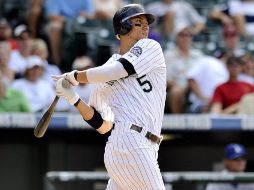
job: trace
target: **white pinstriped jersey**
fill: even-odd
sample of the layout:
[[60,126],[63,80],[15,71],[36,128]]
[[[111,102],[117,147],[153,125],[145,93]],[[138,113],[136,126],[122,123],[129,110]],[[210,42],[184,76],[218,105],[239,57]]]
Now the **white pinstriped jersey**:
[[158,42],[150,39],[141,39],[126,53],[123,55],[115,54],[104,64],[110,64],[114,61],[116,61],[120,58],[123,58],[129,61],[133,66],[136,72],[137,73],[124,78],[111,82],[97,84],[90,96],[90,105],[102,114],[103,119],[116,122],[126,122],[131,124],[135,124],[139,126],[144,127],[151,132],[157,135],[160,135],[164,110],[166,91],[166,67],[163,53],[161,47]]

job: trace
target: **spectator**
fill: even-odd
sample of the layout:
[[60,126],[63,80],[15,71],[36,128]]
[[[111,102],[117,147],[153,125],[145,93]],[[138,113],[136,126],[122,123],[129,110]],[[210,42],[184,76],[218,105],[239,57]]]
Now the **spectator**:
[[14,77],[14,72],[10,69],[9,64],[10,57],[11,51],[11,47],[9,43],[7,42],[0,42],[0,73],[2,78],[6,78],[5,79],[9,84],[13,81]]
[[36,38],[38,35],[38,28],[40,16],[42,15],[42,10],[43,12],[42,8],[44,1],[45,0],[30,0],[31,2],[30,1],[30,6],[28,10],[28,17],[29,29],[31,30],[31,34],[33,38]]
[[55,65],[51,64],[48,63],[48,59],[49,53],[47,45],[42,39],[34,39],[31,44],[30,50],[30,54],[33,55],[39,56],[43,61],[43,67],[44,71],[43,74],[42,79],[53,86],[54,86],[54,82],[51,77],[53,75],[60,75],[61,73],[60,69]]
[[236,4],[234,6],[234,14],[238,16],[238,19],[236,19],[236,27],[237,25],[240,32],[243,36],[247,38],[247,40],[252,40],[254,36],[254,0],[243,0]]
[[167,100],[166,107],[168,107],[172,113],[183,113],[185,108],[183,107],[186,103],[186,99],[188,90],[187,71],[195,65],[198,59],[202,56],[202,52],[198,50],[194,50],[191,46],[192,42],[192,35],[189,27],[179,25],[175,30],[176,36],[176,48],[172,50],[165,51],[165,59],[167,66]]
[[213,95],[215,89],[218,85],[223,83],[224,82],[228,79],[228,71],[227,71],[224,63],[218,59],[209,56],[205,56],[201,58],[200,58],[194,66],[188,71],[187,76],[190,90],[189,101],[190,103],[189,112],[194,113],[199,113],[208,112],[208,107]]
[[244,54],[244,55],[240,57],[242,70],[241,71],[241,72],[238,77],[239,81],[243,81],[251,84],[254,85],[254,60],[253,56],[249,53],[248,53]]
[[17,44],[15,40],[13,39],[12,38],[12,29],[10,25],[6,19],[4,18],[0,18],[0,41],[6,41],[10,43],[11,47],[11,49],[17,49]]
[[95,9],[95,18],[104,20],[105,19],[112,19],[114,14],[119,8],[123,6],[123,1],[121,0],[93,0],[94,5]]
[[[246,155],[246,151],[244,146],[240,144],[232,143],[227,145],[225,149],[224,154],[223,162],[225,169],[225,170],[221,172],[225,173],[225,174],[230,172],[241,173],[245,171],[247,163]],[[207,184],[206,190],[254,190],[254,184],[252,183],[245,183],[247,184],[234,182],[232,183],[211,183]]]
[[23,93],[10,87],[9,86],[9,81],[7,81],[1,74],[0,79],[0,112],[30,112],[30,107],[27,99]]
[[48,27],[48,34],[50,42],[50,48],[52,52],[52,57],[55,64],[60,65],[61,61],[61,49],[62,33],[64,28],[64,24],[69,20],[73,20],[78,19],[83,22],[87,19],[94,19],[94,7],[92,1],[93,0],[46,0],[45,2],[45,6],[47,18],[49,22]]
[[224,26],[227,25],[235,24],[235,19],[237,19],[238,15],[235,14],[235,9],[240,2],[239,0],[228,0],[226,1],[222,1],[224,2],[216,5],[215,5],[211,12],[210,11],[209,18],[211,18],[213,20],[221,22]]
[[29,101],[31,105],[31,109],[33,112],[37,112],[42,111],[48,107],[53,100],[55,96],[55,93],[51,85],[49,84],[45,81],[41,80],[41,77],[43,73],[43,60],[42,60],[37,56],[29,56],[27,59],[27,66],[25,72],[25,78],[16,80],[13,84],[13,88],[17,89],[21,91],[25,94]]
[[[47,60],[48,56],[48,49],[46,43],[41,39],[36,39],[32,42],[30,51],[31,55],[39,56],[43,62],[43,73],[41,77],[42,80],[46,82],[51,86],[53,90],[55,90],[55,86],[51,76],[53,75],[60,74],[61,74],[61,72],[59,68],[55,65],[49,64]],[[69,111],[69,105],[64,99],[60,99],[57,104],[55,110],[61,112],[65,111]]]
[[23,77],[24,71],[25,71],[27,62],[26,59],[29,55],[30,51],[30,47],[32,39],[31,40],[31,35],[27,27],[27,26],[22,24],[22,25],[17,26],[14,31],[14,34],[17,39],[17,41],[18,49],[11,52],[11,55],[9,65],[11,69],[15,72],[15,77],[18,78]]
[[242,96],[246,94],[254,91],[254,89],[253,85],[238,80],[239,74],[241,70],[241,64],[239,59],[235,57],[230,57],[227,61],[227,67],[229,74],[229,80],[226,82],[216,87],[211,103],[211,111],[212,113],[221,114],[233,114],[237,112],[239,106],[239,102]]
[[147,5],[146,9],[157,17],[159,21],[157,24],[160,26],[162,34],[163,32],[165,36],[167,36],[176,28],[178,24],[184,24],[190,27],[192,35],[193,34],[194,35],[198,34],[203,30],[205,26],[204,24],[204,20],[193,7],[190,3],[183,1],[166,0],[162,0],[157,2],[153,2]]
[[239,108],[237,113],[243,115],[254,115],[254,106],[253,108],[254,102],[254,93],[250,93],[243,95],[241,99],[239,104]]
[[224,48],[217,48],[217,50],[215,50],[215,57],[217,57],[221,59],[222,61],[227,62],[225,61],[229,58],[228,57],[234,56],[238,57],[243,55],[245,54],[245,50],[243,48],[239,47],[240,45],[240,34],[237,29],[234,25],[226,25],[225,27],[224,25],[223,34]]
[[[76,58],[72,66],[73,70],[77,70],[80,71],[88,69],[94,67],[94,63],[92,61],[89,57],[83,56],[84,57]],[[93,86],[92,84],[80,83],[79,85],[75,87],[75,91],[79,94],[80,94],[81,98],[86,101],[89,101],[89,99]],[[74,112],[77,112],[77,108],[76,110],[75,107],[68,105],[70,106],[70,110]]]

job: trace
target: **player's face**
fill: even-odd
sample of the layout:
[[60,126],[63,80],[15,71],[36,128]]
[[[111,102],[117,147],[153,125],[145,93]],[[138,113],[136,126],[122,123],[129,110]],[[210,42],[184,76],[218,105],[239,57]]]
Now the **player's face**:
[[146,16],[142,15],[140,16],[134,17],[131,19],[132,25],[132,30],[128,33],[129,37],[133,38],[138,41],[139,40],[145,38],[149,37],[148,36],[149,31],[149,27],[148,22]]

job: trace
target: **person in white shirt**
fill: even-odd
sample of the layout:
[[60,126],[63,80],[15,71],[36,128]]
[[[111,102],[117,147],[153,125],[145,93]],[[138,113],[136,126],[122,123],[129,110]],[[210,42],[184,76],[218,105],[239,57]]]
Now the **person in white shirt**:
[[48,61],[49,53],[47,45],[45,41],[41,39],[35,39],[31,42],[30,53],[31,55],[35,55],[40,57],[43,61],[43,67],[44,71],[42,77],[42,79],[46,81],[54,87],[54,83],[52,80],[51,76],[54,75],[60,75],[61,73],[60,68],[55,65],[49,63]]
[[11,48],[10,43],[3,41],[4,42],[0,42],[0,73],[4,79],[5,78],[9,83],[9,84],[13,81],[14,77],[14,73],[10,68],[8,64],[10,59]]
[[189,100],[191,104],[189,108],[189,112],[192,113],[199,113],[208,112],[208,106],[210,102],[216,87],[224,82],[228,79],[228,72],[226,67],[224,63],[218,59],[215,58],[210,56],[203,56],[203,57],[199,59],[195,65],[188,71],[187,76],[190,90],[191,90],[189,97]]
[[25,78],[15,80],[13,83],[12,87],[15,89],[22,91],[25,95],[30,103],[32,112],[38,112],[42,111],[48,107],[51,103],[55,97],[55,93],[51,85],[45,81],[41,79],[41,77],[43,73],[43,61],[37,56],[29,56],[27,59],[27,66],[24,74]]
[[[225,148],[223,163],[224,164],[225,170],[221,172],[225,173],[231,172],[240,173],[245,171],[247,163],[246,155],[246,151],[245,147],[241,144],[235,143],[230,143],[232,144],[228,144]],[[208,183],[206,187],[206,190],[254,190],[254,183],[239,183],[235,182],[233,183]]]
[[232,9],[232,14],[233,16],[237,16],[238,14],[238,19],[235,19],[235,22],[238,27],[239,30],[244,37],[247,37],[247,39],[252,40],[254,35],[254,0],[243,0],[241,1],[237,1],[233,4]]
[[178,25],[175,30],[176,42],[176,47],[173,49],[169,49],[164,52],[165,56],[165,60],[167,67],[167,98],[166,105],[171,113],[183,113],[185,110],[186,99],[188,91],[188,87],[187,72],[195,65],[197,61],[204,54],[199,50],[191,48],[192,40],[192,35],[189,27],[185,25]]
[[20,25],[16,27],[14,31],[14,35],[17,39],[17,41],[18,49],[12,51],[11,54],[9,62],[9,67],[10,65],[11,70],[15,72],[15,78],[19,78],[23,77],[25,71],[27,67],[27,62],[26,60],[27,58],[30,54],[30,52],[29,52],[32,39],[31,40],[31,35],[26,25]]
[[185,24],[191,28],[191,31],[193,35],[199,34],[204,28],[206,26],[204,25],[205,21],[204,19],[191,4],[186,1],[163,0],[162,0],[160,1],[151,3],[146,6],[146,10],[154,14],[159,22],[158,24],[162,27],[162,32],[168,35],[171,33],[178,24]]

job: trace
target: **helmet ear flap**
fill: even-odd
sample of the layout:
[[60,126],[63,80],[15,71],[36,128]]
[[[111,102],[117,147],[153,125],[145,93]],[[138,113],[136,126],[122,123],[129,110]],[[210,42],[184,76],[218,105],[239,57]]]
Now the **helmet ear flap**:
[[132,28],[132,24],[130,19],[128,19],[125,21],[120,23],[120,26],[118,32],[120,35],[124,35],[130,32],[131,28]]

